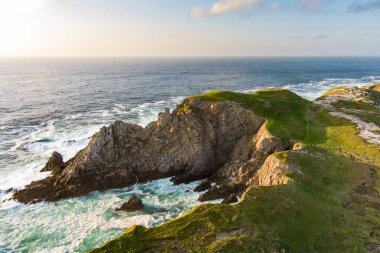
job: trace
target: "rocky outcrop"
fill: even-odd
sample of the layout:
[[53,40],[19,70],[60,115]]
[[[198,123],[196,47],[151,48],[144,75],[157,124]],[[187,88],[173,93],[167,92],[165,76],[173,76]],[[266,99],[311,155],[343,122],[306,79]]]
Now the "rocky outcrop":
[[43,172],[45,172],[50,171],[55,175],[59,174],[63,169],[65,165],[62,155],[57,152],[53,152],[44,168],[40,171]]
[[[294,143],[293,141],[276,137],[269,133],[266,124],[263,124],[257,133],[253,137],[250,143],[251,154],[247,160],[235,160],[227,163],[223,166],[207,180],[201,183],[198,187],[204,190],[207,181],[210,186],[207,192],[203,193],[199,198],[200,201],[211,200],[230,197],[233,194],[241,196],[246,189],[251,185],[257,182],[257,177],[261,177],[263,172],[264,171],[271,172],[262,168],[268,165],[268,157],[273,157],[270,155],[283,151],[293,149]],[[280,171],[271,171],[276,174]],[[225,202],[229,202],[226,198],[225,201]]]
[[[366,117],[363,118],[363,115],[369,115],[370,118],[380,117],[380,113],[379,109],[380,105],[380,84],[375,84],[362,87],[354,87],[342,86],[334,88],[325,93],[322,97],[313,102],[329,110],[331,115],[349,120],[351,123],[355,124],[360,131],[358,135],[369,143],[376,144],[380,144],[380,125],[374,121],[370,120]],[[346,103],[351,103],[354,102],[355,106],[345,106]]]
[[[243,107],[233,102],[213,102],[192,98],[188,98],[171,113],[167,110],[159,115],[158,122],[153,122],[144,128],[140,126],[117,121],[108,127],[104,127],[96,134],[92,138],[87,147],[79,152],[62,166],[63,159],[54,153],[45,168],[53,171],[51,176],[43,180],[34,182],[14,194],[14,198],[21,202],[26,203],[46,200],[51,201],[83,195],[96,190],[101,191],[113,188],[125,187],[133,184],[166,177],[173,177],[173,183],[185,183],[214,176],[214,181],[218,181],[226,189],[223,197],[228,196],[244,185],[245,178],[249,178],[257,166],[256,162],[263,163],[265,155],[287,147],[288,143],[276,148],[264,145],[265,150],[258,150],[254,137],[265,121],[250,110]],[[253,159],[250,166],[240,170],[240,166],[245,164],[249,159]],[[220,179],[216,172],[224,177]],[[261,154],[255,156],[256,151]]]
[[119,208],[116,208],[115,211],[133,212],[141,210],[145,207],[141,200],[134,195],[132,195],[130,199]]
[[364,86],[364,88],[368,90],[372,90],[375,91],[380,92],[380,83],[376,83],[378,84],[372,84]]
[[268,157],[264,163],[258,171],[253,179],[255,185],[266,186],[279,185],[284,184],[288,184],[290,180],[288,174],[295,172],[299,172],[296,166],[282,161],[274,154],[273,154]]
[[380,106],[380,96],[379,92],[380,88],[380,84],[373,84],[362,87],[352,86],[354,87],[346,86],[340,86],[333,88],[328,91],[321,97],[316,100],[316,103],[320,105],[325,107],[332,108],[333,104],[339,101],[352,101],[375,106]]
[[236,194],[232,194],[228,196],[222,201],[222,204],[230,204],[238,202],[239,200]]

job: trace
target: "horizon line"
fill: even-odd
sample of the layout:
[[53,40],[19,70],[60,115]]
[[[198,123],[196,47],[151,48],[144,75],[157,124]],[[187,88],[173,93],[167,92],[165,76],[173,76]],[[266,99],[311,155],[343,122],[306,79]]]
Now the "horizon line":
[[241,56],[237,55],[235,56],[227,55],[225,56],[0,56],[0,59],[58,59],[56,58],[65,59],[85,58],[92,59],[128,59],[126,58],[135,59],[154,59],[173,58],[171,59],[180,58],[190,58],[188,59],[195,58],[379,58],[380,55],[319,55],[299,55],[295,56],[289,55],[283,55],[261,56],[257,55],[245,56]]

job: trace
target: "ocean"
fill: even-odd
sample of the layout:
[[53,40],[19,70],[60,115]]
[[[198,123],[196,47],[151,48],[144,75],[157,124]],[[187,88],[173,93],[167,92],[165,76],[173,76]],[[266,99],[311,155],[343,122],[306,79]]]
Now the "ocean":
[[[166,107],[173,109],[183,98],[213,90],[224,90],[244,92],[251,92],[270,87],[286,88],[311,101],[330,88],[339,85],[358,86],[380,82],[380,58],[181,58],[159,59],[128,59],[124,58],[102,59],[81,58],[73,59],[0,59],[0,252],[84,252],[115,237],[134,224],[155,226],[178,216],[200,203],[196,201],[199,194],[191,191],[198,183],[174,186],[166,179],[125,188],[93,193],[87,196],[50,203],[40,203],[32,205],[23,205],[9,199],[11,195],[4,192],[10,188],[19,189],[34,180],[42,179],[50,174],[39,172],[53,151],[59,151],[66,161],[88,144],[89,138],[103,126],[108,125],[117,119],[144,126],[156,119],[158,113]],[[114,211],[133,194],[141,197],[146,207],[143,211],[130,214],[119,213]]]

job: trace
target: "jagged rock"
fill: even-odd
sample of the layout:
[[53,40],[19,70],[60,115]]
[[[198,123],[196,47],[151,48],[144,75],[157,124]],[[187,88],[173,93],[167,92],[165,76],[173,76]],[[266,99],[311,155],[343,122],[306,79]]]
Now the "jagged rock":
[[375,91],[380,92],[380,83],[376,83],[378,84],[372,84],[364,86],[363,88],[370,90],[374,90]]
[[252,181],[256,174],[256,173],[262,166],[268,157],[272,154],[283,151],[292,149],[294,144],[292,141],[273,136],[268,130],[266,124],[261,127],[259,131],[254,138],[253,145],[254,143],[254,151],[251,159],[238,169],[237,179],[239,183],[246,184],[247,186],[252,184]]
[[44,168],[40,171],[43,172],[50,171],[54,174],[56,175],[60,173],[63,169],[65,165],[64,161],[63,163],[63,158],[61,154],[57,152],[53,152],[50,157]]
[[5,191],[6,194],[10,193],[15,192],[15,189],[14,188],[10,188]]
[[200,184],[193,190],[196,192],[201,192],[206,190],[210,188],[211,186],[211,184],[209,180],[207,179],[203,180],[202,180]]
[[[199,201],[206,201],[225,198],[231,194],[235,194],[241,196],[244,191],[257,180],[257,177],[261,178],[258,172],[267,160],[272,154],[292,149],[294,145],[294,142],[277,137],[276,137],[269,133],[266,124],[263,124],[250,143],[251,156],[244,162],[236,161],[228,162],[209,178],[209,181],[216,184],[216,186],[212,187],[206,192],[199,197]],[[273,173],[277,173],[279,171],[272,171]]]
[[286,175],[289,173],[298,171],[296,166],[291,164],[282,162],[275,154],[269,156],[261,167],[257,172],[254,178],[253,177],[254,184],[262,186],[268,186],[284,184],[289,184],[290,178]]
[[133,212],[141,210],[145,207],[141,200],[134,195],[132,195],[132,197],[128,200],[129,201],[125,203],[119,208],[114,209],[117,211]]
[[96,190],[101,191],[113,188],[119,188],[151,180],[168,177],[173,177],[174,183],[185,183],[209,177],[225,164],[231,161],[246,161],[252,154],[252,139],[265,121],[253,112],[233,102],[214,102],[190,98],[183,101],[171,114],[167,110],[159,116],[159,122],[153,122],[144,128],[139,126],[118,121],[108,127],[104,127],[92,137],[90,142],[86,148],[78,152],[75,157],[66,162],[60,173],[55,173],[49,178],[32,183],[14,194],[14,198],[24,203],[46,200],[51,201],[67,198],[80,196]]
[[205,201],[215,200],[218,199],[222,199],[233,194],[242,190],[240,185],[235,184],[231,183],[232,184],[225,184],[218,186],[212,186],[208,191],[203,194],[199,196],[198,200],[202,202]]
[[54,178],[51,176],[49,177],[39,181],[34,181],[28,185],[26,189],[17,191],[13,194],[13,197],[22,203],[28,204],[29,203],[35,203],[41,201],[43,201],[46,197],[50,197],[52,194],[54,190]]
[[157,122],[157,127],[161,129],[167,126],[170,122],[172,118],[172,117],[170,113],[169,108],[165,108],[164,112],[159,114]]
[[222,204],[230,204],[235,203],[239,201],[237,195],[235,194],[231,194],[222,201]]
[[319,98],[314,102],[325,107],[332,107],[333,104],[339,101],[353,101],[357,102],[376,106],[380,106],[380,97],[379,92],[380,88],[380,84],[375,84],[373,85],[368,85],[361,88],[356,86],[351,87],[347,86],[339,86],[331,89],[325,93],[322,97]]

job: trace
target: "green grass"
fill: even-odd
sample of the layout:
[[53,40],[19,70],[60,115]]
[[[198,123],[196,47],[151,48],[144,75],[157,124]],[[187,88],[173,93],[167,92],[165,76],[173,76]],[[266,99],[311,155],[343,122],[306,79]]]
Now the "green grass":
[[353,101],[340,100],[335,103],[334,102],[334,107],[348,109],[346,110],[353,109],[367,111],[371,112],[375,112],[380,113],[380,109],[379,109],[372,105],[354,101]]
[[380,186],[379,179],[370,178],[370,168],[375,169],[379,175],[380,153],[379,149],[341,149],[333,148],[338,146],[357,147],[368,145],[357,135],[357,129],[347,121],[330,116],[326,111],[286,90],[267,90],[252,94],[243,94],[228,92],[211,92],[190,99],[204,99],[212,101],[234,101],[268,119],[268,129],[274,135],[299,141],[305,146],[307,153],[300,153],[293,151],[282,152],[276,155],[283,161],[299,166],[299,171],[289,175],[292,180],[292,184],[269,187],[252,187],[246,192],[242,201],[236,205],[208,204],[198,206],[181,217],[157,227],[147,229],[139,226],[127,230],[123,235],[93,251],[96,252],[303,252],[366,252],[365,243],[370,242],[380,244],[380,237],[369,237],[372,227],[380,225],[380,210],[364,195],[360,195],[356,190],[359,185],[365,184],[379,190]]
[[[312,103],[287,90],[281,89],[269,89],[250,94],[245,94],[222,91],[215,91],[206,93],[202,95],[193,97],[193,99],[200,99],[212,101],[232,101],[252,110],[259,116],[267,118],[268,122],[267,126],[270,132],[279,137],[297,140],[298,141],[307,141],[311,142],[316,141],[309,133],[309,121],[305,116],[312,107]],[[324,138],[324,132],[319,132],[318,141]]]

